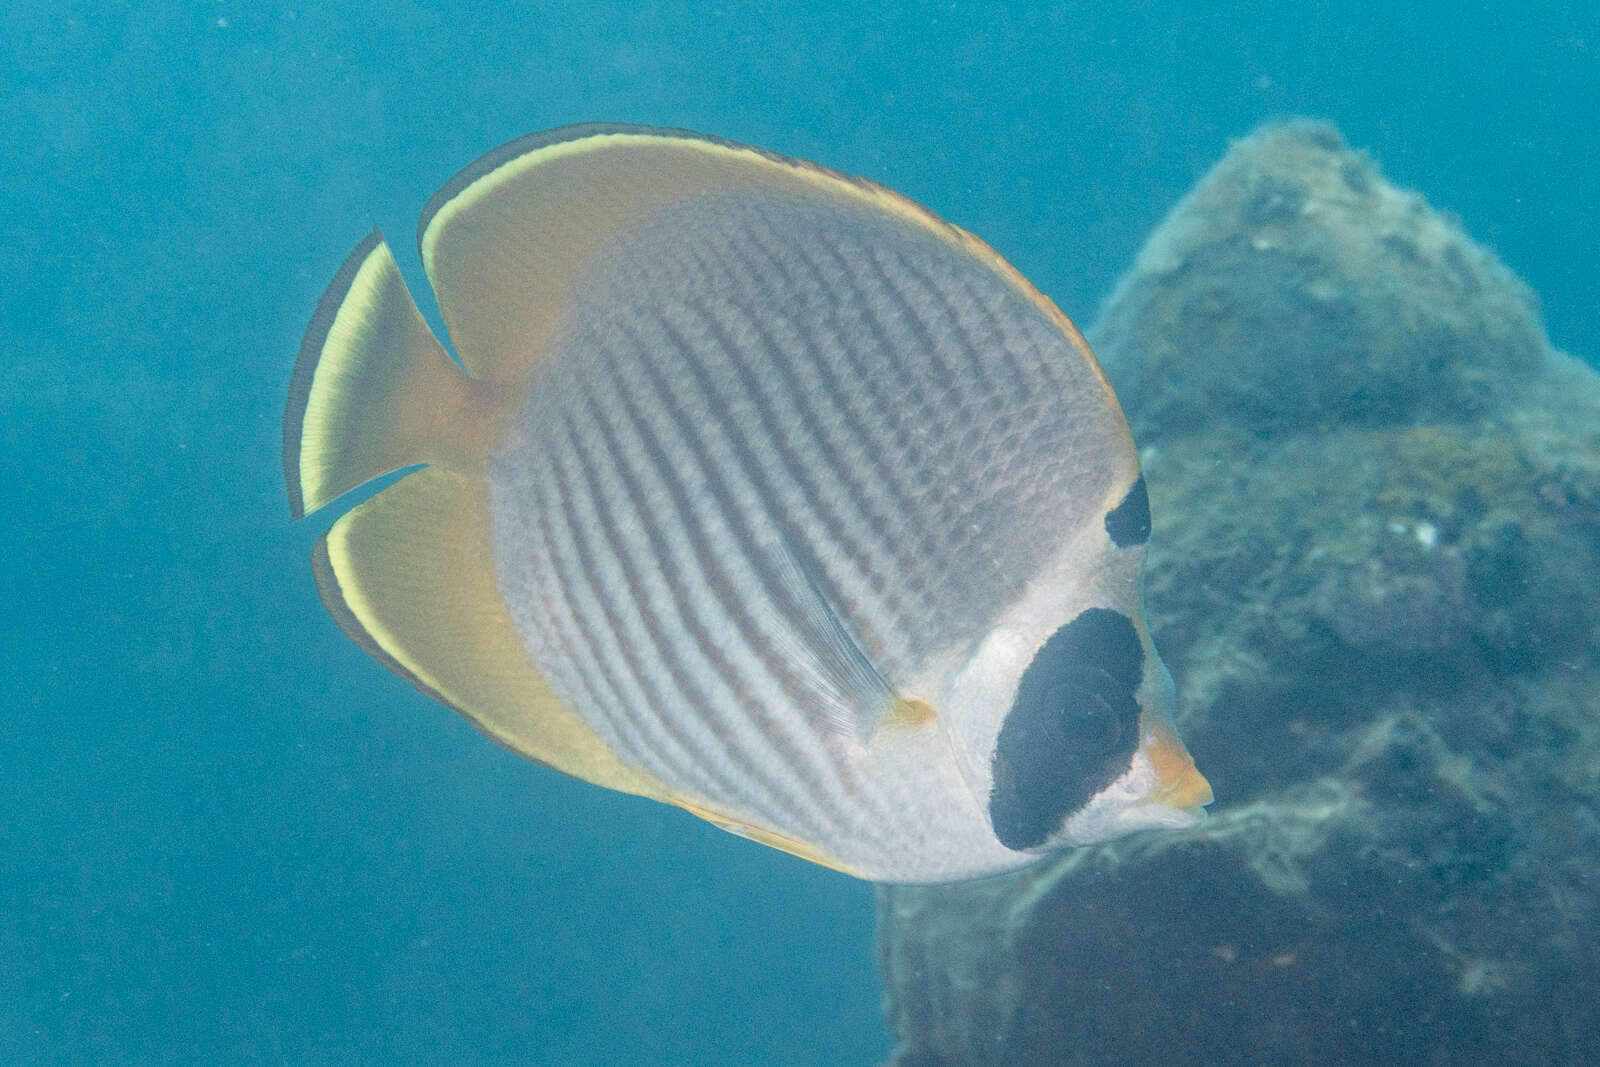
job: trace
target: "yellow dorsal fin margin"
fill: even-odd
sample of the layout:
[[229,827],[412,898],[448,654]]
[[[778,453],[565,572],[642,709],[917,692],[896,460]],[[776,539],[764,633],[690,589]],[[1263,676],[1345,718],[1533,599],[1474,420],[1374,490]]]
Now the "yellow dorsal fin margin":
[[[522,381],[555,330],[572,281],[587,257],[631,224],[668,205],[695,196],[763,189],[789,195],[809,195],[887,214],[949,242],[987,265],[1050,317],[1098,373],[1098,366],[1078,331],[1062,312],[985,242],[887,187],[815,164],[690,131],[615,124],[583,124],[531,134],[503,145],[461,171],[428,201],[417,232],[421,257],[459,357],[474,377],[503,382]],[[1116,403],[1102,374],[1101,381],[1111,403]]]

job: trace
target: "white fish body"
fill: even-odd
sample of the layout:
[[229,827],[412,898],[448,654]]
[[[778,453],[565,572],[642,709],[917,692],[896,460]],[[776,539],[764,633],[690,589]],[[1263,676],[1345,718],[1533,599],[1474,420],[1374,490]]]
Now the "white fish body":
[[303,345],[285,421],[285,470],[297,515],[390,470],[427,463],[337,520],[313,562],[325,603],[348,632],[387,664],[515,750],[590,781],[676,804],[735,831],[869,880],[943,882],[1015,868],[1054,848],[1195,821],[1211,793],[1170,729],[1171,683],[1145,632],[1138,596],[1149,512],[1131,438],[1109,387],[1072,324],[986,245],[878,185],[684,131],[583,126],[515,141],[461,173],[430,202],[419,234],[424,262],[466,373],[454,366],[422,321],[381,238],[358,246],[324,298]]

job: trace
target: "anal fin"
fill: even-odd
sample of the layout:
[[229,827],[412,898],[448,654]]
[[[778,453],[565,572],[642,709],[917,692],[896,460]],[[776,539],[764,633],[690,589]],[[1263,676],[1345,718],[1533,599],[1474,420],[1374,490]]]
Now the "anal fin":
[[802,840],[757,825],[744,819],[726,814],[684,797],[678,797],[672,801],[675,805],[723,830],[795,856],[812,863],[855,877],[861,876],[843,861]]

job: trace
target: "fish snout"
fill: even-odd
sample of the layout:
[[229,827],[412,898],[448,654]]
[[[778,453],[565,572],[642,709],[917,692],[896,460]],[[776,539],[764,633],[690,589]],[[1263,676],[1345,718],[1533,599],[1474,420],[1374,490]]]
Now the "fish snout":
[[1199,810],[1214,801],[1214,793],[1208,781],[1198,769],[1192,756],[1176,733],[1162,720],[1146,728],[1145,753],[1157,775],[1157,783],[1149,795],[1148,803],[1200,814]]

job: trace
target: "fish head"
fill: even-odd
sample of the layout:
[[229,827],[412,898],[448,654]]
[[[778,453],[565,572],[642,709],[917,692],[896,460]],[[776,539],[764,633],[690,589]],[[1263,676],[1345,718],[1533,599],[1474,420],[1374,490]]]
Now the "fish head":
[[1140,594],[1144,541],[1119,543],[1099,530],[1083,530],[953,674],[943,698],[948,733],[961,773],[1001,844],[1017,852],[1038,853],[1108,840],[1144,829],[1185,827],[1198,823],[1214,794],[1174,729],[1175,687],[1148,634]]

